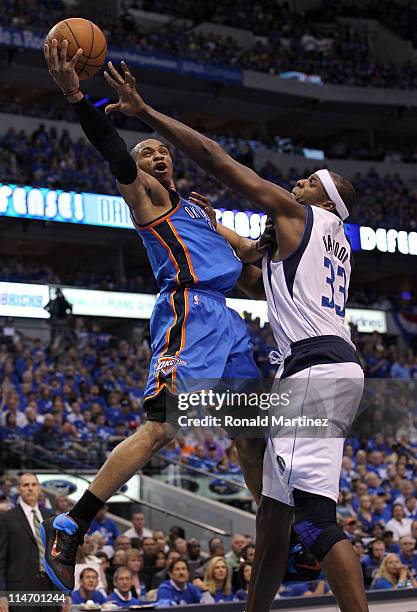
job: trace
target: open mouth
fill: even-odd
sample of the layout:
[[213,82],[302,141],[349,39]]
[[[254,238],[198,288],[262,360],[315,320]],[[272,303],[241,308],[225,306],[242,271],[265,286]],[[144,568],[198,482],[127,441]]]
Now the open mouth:
[[168,167],[166,163],[164,162],[159,162],[154,165],[153,170],[156,173],[163,173],[167,171]]

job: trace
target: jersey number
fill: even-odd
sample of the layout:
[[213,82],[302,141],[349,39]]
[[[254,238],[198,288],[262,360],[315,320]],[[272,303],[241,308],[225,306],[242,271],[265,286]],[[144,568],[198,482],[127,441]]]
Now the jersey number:
[[[326,283],[330,286],[331,292],[331,297],[322,296],[322,307],[335,309],[335,313],[342,318],[345,316],[346,296],[346,273],[344,268],[339,265],[335,274],[333,263],[328,257],[324,257],[324,267],[329,271],[329,275],[326,278]],[[342,294],[343,298],[343,306],[341,307],[335,303],[335,281],[337,279],[341,278],[341,281],[338,285],[338,293]]]

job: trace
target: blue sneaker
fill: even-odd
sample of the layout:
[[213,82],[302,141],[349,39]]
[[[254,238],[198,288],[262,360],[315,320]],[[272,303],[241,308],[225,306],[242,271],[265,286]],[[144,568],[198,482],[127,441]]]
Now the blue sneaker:
[[43,563],[45,570],[49,577],[56,586],[63,591],[70,592],[74,590],[74,575],[76,554],[78,546],[83,544],[86,530],[82,530],[78,524],[67,514],[62,514],[46,519],[41,525],[40,530],[45,552]]

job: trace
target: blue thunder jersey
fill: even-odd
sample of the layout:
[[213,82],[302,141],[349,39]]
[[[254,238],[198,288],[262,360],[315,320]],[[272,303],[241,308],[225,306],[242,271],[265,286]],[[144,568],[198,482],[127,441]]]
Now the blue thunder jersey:
[[227,307],[225,295],[236,283],[242,269],[242,264],[224,238],[217,233],[206,213],[199,207],[180,197],[175,191],[170,191],[172,209],[149,224],[136,227],[146,247],[153,271],[161,291],[154,308],[150,323],[153,355],[144,396],[148,419],[163,422],[165,418],[165,404],[156,399],[164,388],[174,393],[215,387],[221,379],[258,379],[259,374],[253,358],[252,346],[244,321],[237,312]]
[[215,229],[205,211],[182,198],[175,191],[170,191],[170,196],[173,206],[171,210],[147,225],[135,225],[147,251],[151,266],[161,292],[170,291],[176,287],[193,287],[225,294],[235,286],[242,269],[242,264],[226,241]]

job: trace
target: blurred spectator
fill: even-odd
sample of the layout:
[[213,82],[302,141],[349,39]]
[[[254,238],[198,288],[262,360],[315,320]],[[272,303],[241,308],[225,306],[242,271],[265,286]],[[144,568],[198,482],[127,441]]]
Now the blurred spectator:
[[106,601],[106,597],[101,592],[97,590],[98,580],[98,574],[95,569],[87,567],[83,569],[80,575],[80,584],[79,589],[73,591],[71,595],[72,603],[76,605],[84,604],[89,600],[101,605]]
[[124,535],[131,539],[133,538],[137,538],[141,541],[146,537],[151,537],[152,539],[153,534],[151,530],[145,526],[145,521],[144,514],[139,511],[133,511],[131,519],[132,523],[132,527],[126,530],[123,535]]
[[59,495],[57,497],[56,495],[54,502],[56,514],[64,513],[67,513],[70,509],[72,504],[66,495]]
[[107,601],[111,602],[121,607],[127,607],[143,603],[138,597],[133,597],[132,590],[132,573],[127,567],[120,567],[116,569],[113,578],[113,582],[114,588],[111,594],[108,596]]
[[399,554],[400,550],[399,548],[399,544],[394,541],[394,535],[393,531],[389,530],[385,530],[383,534],[383,539],[385,546],[386,553],[392,553]]
[[152,534],[155,542],[157,552],[163,552],[164,554],[168,553],[169,549],[169,547],[167,543],[167,538],[163,530],[159,529],[155,529]]
[[160,605],[163,604],[167,606],[174,605],[182,605],[186,604],[199,603],[201,598],[201,592],[199,588],[189,582],[189,570],[187,561],[180,559],[172,562],[169,566],[169,573],[170,579],[162,583],[159,587],[157,593],[157,600]]
[[4,499],[12,505],[14,505],[16,498],[16,492],[13,483],[12,479],[5,477],[0,481],[0,493]]
[[193,579],[195,570],[201,566],[207,560],[208,556],[206,553],[201,553],[201,544],[196,538],[192,538],[186,542],[187,550],[187,557],[189,568],[191,581]]
[[[44,554],[40,531],[40,525],[50,514],[39,508],[38,501],[41,491],[39,480],[35,474],[27,472],[20,475],[18,488],[19,496],[19,503],[11,509],[0,514],[0,591],[53,591],[53,586],[43,568],[42,561]],[[38,608],[34,606],[24,606],[28,612],[37,612]],[[58,612],[60,606],[53,606],[50,612]]]
[[85,568],[89,568],[95,570],[98,577],[98,581],[94,588],[98,590],[102,593],[106,595],[107,583],[107,578],[102,564],[100,558],[95,555],[95,545],[92,537],[86,535],[84,539],[84,543],[78,547],[76,556],[75,579],[75,589],[79,588],[81,574]]
[[383,540],[376,539],[369,544],[368,554],[362,559],[362,563],[364,570],[365,586],[369,588],[373,579],[375,576],[380,566],[385,555],[385,545]]
[[130,570],[132,579],[132,584],[131,588],[133,597],[135,597],[143,600],[146,599],[147,591],[145,585],[141,581],[140,574],[144,563],[143,558],[143,554],[138,549],[130,548],[126,553],[126,567]]
[[171,549],[167,554],[166,564],[164,568],[160,569],[153,577],[151,587],[152,585],[152,589],[158,589],[161,584],[169,579],[169,568],[172,562],[176,561],[180,559],[180,555],[178,551]]
[[415,550],[416,540],[410,535],[408,536],[402,536],[399,541],[400,552],[399,556],[401,563],[409,568],[414,576],[417,576],[417,553]]
[[394,535],[394,540],[399,541],[401,537],[411,535],[411,528],[412,520],[405,517],[405,513],[402,504],[394,504],[392,510],[392,518],[388,521],[386,525],[386,529],[392,531]]
[[384,558],[382,562],[379,570],[372,584],[371,588],[376,590],[385,589],[391,589],[417,587],[417,582],[411,575],[409,568],[401,564],[399,557],[395,554],[391,553]]
[[132,548],[132,543],[130,539],[126,535],[122,534],[123,535],[118,535],[114,541],[114,549],[115,551],[120,550],[127,552]]
[[194,583],[204,592],[201,599],[202,603],[226,602],[234,600],[234,595],[232,590],[231,577],[232,570],[223,557],[215,557],[210,559],[207,565],[203,582],[197,579]]
[[247,599],[249,586],[252,570],[252,561],[244,561],[241,565],[237,572],[236,581],[238,587],[235,594],[235,599],[241,601],[246,601]]
[[224,556],[229,566],[232,571],[240,566],[241,556],[242,551],[245,546],[247,542],[246,538],[240,534],[235,534],[232,539],[231,550]]

